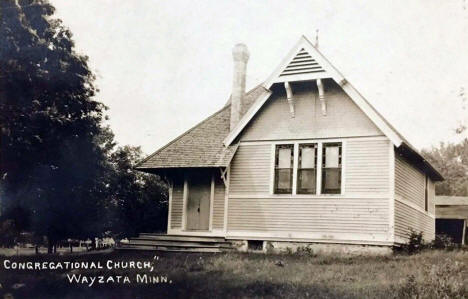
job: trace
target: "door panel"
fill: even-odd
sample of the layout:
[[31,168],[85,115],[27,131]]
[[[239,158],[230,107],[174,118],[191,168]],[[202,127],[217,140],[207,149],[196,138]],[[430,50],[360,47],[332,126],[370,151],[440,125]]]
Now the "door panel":
[[210,205],[211,189],[211,175],[204,174],[194,175],[188,180],[187,216],[187,223],[186,230],[209,230]]

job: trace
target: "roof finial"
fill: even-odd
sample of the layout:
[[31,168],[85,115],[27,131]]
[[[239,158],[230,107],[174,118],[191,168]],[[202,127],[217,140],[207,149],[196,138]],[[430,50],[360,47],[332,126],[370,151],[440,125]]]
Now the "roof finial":
[[315,48],[318,48],[319,44],[319,29],[316,29],[315,45]]

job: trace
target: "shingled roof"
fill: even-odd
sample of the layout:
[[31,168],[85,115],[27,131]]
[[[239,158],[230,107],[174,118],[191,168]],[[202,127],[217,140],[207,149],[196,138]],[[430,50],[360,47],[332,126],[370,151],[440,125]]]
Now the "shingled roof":
[[[223,144],[223,140],[229,134],[230,124],[231,105],[230,99],[223,108],[192,128],[187,131],[139,163],[136,168],[140,170],[167,168],[200,167],[224,167],[228,166],[237,149],[237,143],[226,147]],[[267,91],[261,84],[248,92],[243,99],[244,106],[241,113],[245,113],[255,100]]]

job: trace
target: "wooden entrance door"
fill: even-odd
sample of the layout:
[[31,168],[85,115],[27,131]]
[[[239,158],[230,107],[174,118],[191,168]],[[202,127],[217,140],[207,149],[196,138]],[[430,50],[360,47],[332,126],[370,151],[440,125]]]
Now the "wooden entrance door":
[[188,181],[187,213],[187,221],[186,230],[209,230],[210,207],[211,187],[211,174],[203,173],[198,174],[200,175],[193,175]]

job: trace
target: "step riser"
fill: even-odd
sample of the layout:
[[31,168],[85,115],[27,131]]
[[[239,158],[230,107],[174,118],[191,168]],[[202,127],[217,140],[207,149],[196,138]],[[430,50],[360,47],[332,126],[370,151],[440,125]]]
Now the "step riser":
[[146,251],[151,251],[172,252],[188,252],[201,253],[220,252],[224,252],[231,251],[234,249],[229,249],[207,248],[193,248],[195,249],[189,248],[156,248],[144,247],[136,246],[134,247],[121,247],[117,249],[121,250],[125,250]]
[[154,239],[143,237],[139,237],[135,238],[130,238],[129,241],[134,240],[138,240],[152,242],[169,242],[184,243],[188,243],[207,244],[220,244],[231,243],[230,241],[222,240],[218,240],[200,241],[184,240],[174,239],[170,239],[164,240]]
[[191,253],[217,253],[230,252],[233,250],[192,250],[188,249],[180,250],[169,250],[157,249],[137,248],[121,248],[118,250],[128,251],[132,251],[159,252],[172,252]]
[[138,250],[157,251],[180,252],[224,252],[233,250],[231,242],[222,237],[208,237],[186,236],[179,236],[142,233],[136,238],[131,238],[128,243],[122,243],[118,249],[127,250]]
[[138,237],[134,238],[129,238],[129,240],[142,240],[154,242],[184,242],[203,243],[201,244],[208,243],[220,243],[220,244],[224,243],[228,243],[231,241],[223,240],[202,240],[182,239],[168,239],[170,238],[164,239],[156,239],[145,237]]
[[216,237],[217,238],[205,237],[185,236],[167,236],[169,235],[161,236],[154,236],[150,235],[140,234],[138,238],[154,240],[169,241],[183,241],[204,242],[224,242],[226,238],[222,238]]
[[192,244],[172,243],[168,244],[168,243],[146,242],[131,241],[131,242],[121,245],[124,246],[128,245],[135,246],[153,246],[168,247],[172,247],[193,248],[231,248],[232,246],[228,244],[224,244],[220,245],[218,244],[214,245],[210,244]]

